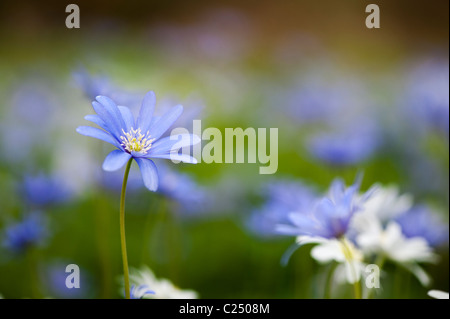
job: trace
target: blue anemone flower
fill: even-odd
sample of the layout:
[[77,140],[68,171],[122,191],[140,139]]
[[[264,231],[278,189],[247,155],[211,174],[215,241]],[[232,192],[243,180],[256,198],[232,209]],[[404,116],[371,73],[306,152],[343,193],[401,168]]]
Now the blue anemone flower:
[[335,132],[322,134],[314,136],[310,139],[307,146],[310,153],[316,158],[326,163],[334,165],[353,165],[361,162],[369,158],[375,153],[380,144],[379,135],[375,125],[366,121],[364,125],[356,126],[352,128],[348,128],[341,132]]
[[200,185],[190,175],[181,173],[171,168],[167,165],[160,165],[159,168],[162,176],[159,187],[158,192],[159,193],[177,203],[177,209],[186,214],[183,215],[189,215],[200,214],[206,212],[211,208],[212,204],[210,200],[212,193]]
[[412,208],[395,219],[401,227],[403,233],[407,238],[420,237],[424,238],[431,246],[438,246],[449,242],[449,233],[448,224],[444,223],[439,217],[440,216],[436,214],[426,206],[421,205]]
[[329,194],[313,205],[309,211],[296,211],[289,214],[289,223],[285,224],[279,224],[276,229],[278,233],[286,235],[319,237],[329,239],[336,238],[340,238],[346,234],[349,228],[350,222],[354,214],[362,209],[365,201],[369,198],[373,191],[373,187],[361,196],[359,192],[361,181],[359,177],[354,184],[346,188],[344,182],[339,179],[334,180],[329,190]]
[[92,75],[84,68],[80,68],[73,73],[73,77],[76,83],[81,89],[86,96],[90,99],[95,99],[99,95],[104,95],[108,96],[121,105],[126,105],[132,109],[140,104],[142,97],[142,92],[132,92],[119,89],[110,79],[110,78],[104,75]]
[[20,187],[24,194],[27,201],[31,204],[37,206],[43,206],[47,205],[60,203],[65,201],[69,199],[70,195],[69,191],[63,181],[56,176],[50,175],[46,175],[42,173],[35,175],[26,175]]
[[262,196],[267,199],[262,207],[254,210],[249,217],[246,224],[253,233],[263,236],[269,236],[276,235],[275,228],[277,224],[285,223],[289,223],[289,214],[293,212],[307,211],[316,200],[317,196],[312,189],[300,182],[289,180],[278,180],[265,185],[262,191]]
[[47,231],[42,214],[38,212],[34,212],[26,216],[22,221],[13,224],[6,228],[5,233],[5,237],[3,243],[5,247],[13,252],[18,253],[23,253],[28,247],[33,246],[37,246],[41,244],[46,237]]
[[156,166],[150,158],[161,158],[175,160],[193,164],[197,163],[196,159],[189,155],[178,153],[181,148],[197,144],[200,140],[196,135],[188,134],[180,134],[161,138],[163,135],[182,114],[184,108],[179,104],[160,117],[154,117],[153,114],[156,100],[154,92],[150,91],[144,96],[138,118],[135,120],[129,108],[122,106],[117,106],[113,100],[105,96],[97,96],[95,101],[91,102],[97,115],[89,115],[84,118],[98,125],[102,129],[86,126],[77,127],[78,133],[105,141],[115,146],[117,149],[108,154],[103,164],[103,170],[108,171],[114,171],[120,168],[131,159],[135,160],[140,168],[144,184],[150,191],[156,191],[158,187],[158,176]]

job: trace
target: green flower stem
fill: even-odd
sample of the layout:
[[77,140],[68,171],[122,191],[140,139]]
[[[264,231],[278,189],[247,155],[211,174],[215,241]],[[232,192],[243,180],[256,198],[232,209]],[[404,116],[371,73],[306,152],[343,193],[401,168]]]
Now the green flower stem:
[[125,228],[125,199],[127,182],[130,169],[132,162],[132,157],[128,162],[125,170],[123,182],[122,187],[120,203],[120,226],[121,246],[123,265],[124,276],[125,288],[125,295],[126,299],[130,299],[130,290],[129,275],[127,253],[126,245]]
[[362,282],[358,281],[353,284],[354,288],[354,298],[357,299],[362,299],[361,290],[361,283]]
[[39,287],[38,266],[37,257],[37,253],[38,253],[35,247],[31,247],[27,250],[26,255],[26,257],[29,268],[30,278],[31,290],[32,298],[37,299],[41,299],[42,297]]
[[334,273],[337,267],[337,263],[335,262],[333,262],[328,272],[326,279],[326,284],[325,288],[324,299],[330,299],[331,297],[332,288],[333,278]]
[[[376,264],[379,268],[380,274],[381,277],[381,272],[385,263],[386,259],[386,257],[384,253],[380,253],[376,259],[375,262],[375,266]],[[373,288],[369,290],[367,295],[367,299],[371,299],[373,294],[374,288]]]

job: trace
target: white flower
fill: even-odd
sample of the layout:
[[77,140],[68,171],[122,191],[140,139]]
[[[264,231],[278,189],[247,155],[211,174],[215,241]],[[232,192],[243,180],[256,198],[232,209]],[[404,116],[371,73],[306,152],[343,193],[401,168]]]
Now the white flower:
[[[348,283],[352,284],[360,281],[361,275],[364,268],[363,259],[363,254],[347,239],[345,237],[341,239],[329,239],[318,237],[302,236],[298,236],[296,241],[298,245],[303,245],[311,243],[317,244],[311,251],[311,257],[320,263],[324,264],[333,261],[335,261],[341,264],[345,267],[345,278]],[[336,273],[340,273],[340,271],[336,271]]]
[[383,223],[387,222],[389,220],[398,216],[411,208],[413,204],[413,197],[408,194],[399,195],[398,187],[394,186],[389,186],[387,187],[379,187],[365,203],[364,206],[364,214],[375,216]]
[[450,293],[437,290],[430,290],[429,292],[428,290],[428,295],[433,298],[438,299],[449,299],[449,294]]
[[152,271],[146,266],[142,266],[141,269],[137,269],[133,268],[130,269],[130,284],[136,287],[135,295],[140,292],[140,287],[145,287],[141,291],[150,290],[155,294],[146,294],[142,298],[151,299],[194,299],[198,298],[198,294],[192,290],[182,290],[173,285],[172,282],[165,278],[160,279],[156,278]]
[[397,222],[388,220],[400,214],[411,207],[412,201],[408,194],[399,196],[395,187],[389,187],[391,188],[379,189],[368,202],[363,211],[355,215],[352,221],[352,229],[356,232],[355,239],[356,243],[365,255],[381,255],[388,259],[397,263],[413,273],[425,287],[430,284],[430,278],[426,273],[417,263],[423,262],[432,263],[437,261],[437,256],[424,238],[420,237],[407,238],[403,234],[400,226]]

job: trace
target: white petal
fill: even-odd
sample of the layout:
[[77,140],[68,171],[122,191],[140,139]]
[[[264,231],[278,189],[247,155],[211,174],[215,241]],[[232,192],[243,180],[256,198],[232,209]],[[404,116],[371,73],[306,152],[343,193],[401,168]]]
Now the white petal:
[[345,262],[345,257],[343,253],[341,248],[341,244],[336,240],[332,239],[325,242],[314,247],[311,251],[311,256],[316,260],[321,263],[326,263],[330,262],[334,260],[338,262]]
[[449,299],[449,294],[450,293],[437,290],[430,290],[428,293],[429,296],[436,299]]

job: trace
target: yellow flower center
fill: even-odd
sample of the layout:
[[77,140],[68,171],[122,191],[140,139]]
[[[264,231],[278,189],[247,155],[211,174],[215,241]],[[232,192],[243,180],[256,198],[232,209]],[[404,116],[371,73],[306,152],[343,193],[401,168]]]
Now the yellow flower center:
[[125,149],[128,153],[135,152],[139,152],[145,155],[150,150],[155,139],[150,136],[149,132],[146,132],[146,134],[142,134],[140,127],[136,130],[132,128],[129,132],[126,132],[122,129],[123,134],[120,138],[122,142],[121,144]]

